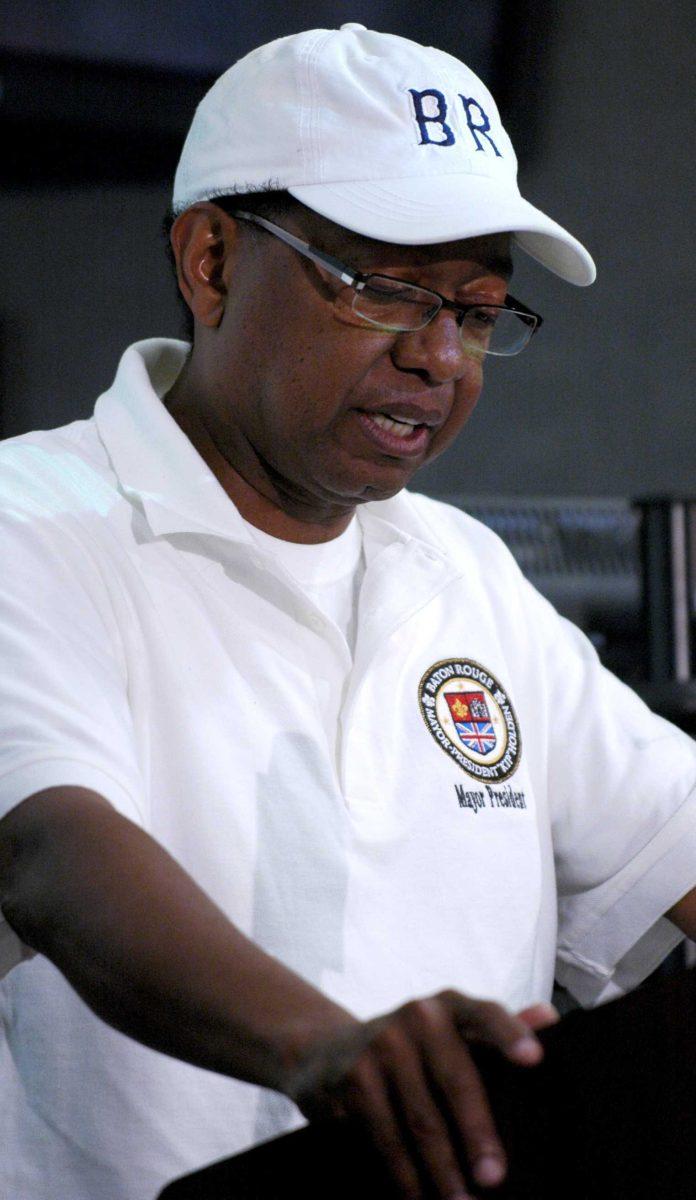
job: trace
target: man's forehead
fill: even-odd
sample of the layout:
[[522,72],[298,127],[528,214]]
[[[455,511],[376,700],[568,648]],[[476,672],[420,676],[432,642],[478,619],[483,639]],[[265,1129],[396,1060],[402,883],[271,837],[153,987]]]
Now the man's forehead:
[[493,273],[509,279],[513,271],[511,248],[512,234],[504,232],[436,244],[410,245],[387,242],[369,238],[331,222],[319,214],[298,205],[303,234],[310,242],[356,267],[402,266],[407,268],[447,262],[479,262]]

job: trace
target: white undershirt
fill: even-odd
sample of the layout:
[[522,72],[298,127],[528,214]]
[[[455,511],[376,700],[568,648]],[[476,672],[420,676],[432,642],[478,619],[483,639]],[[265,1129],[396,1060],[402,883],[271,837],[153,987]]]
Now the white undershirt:
[[271,552],[295,580],[304,592],[313,602],[343,633],[352,656],[355,648],[358,598],[365,567],[361,525],[354,516],[344,533],[326,542],[314,544],[296,543],[277,538],[251,525],[247,525],[256,543]]

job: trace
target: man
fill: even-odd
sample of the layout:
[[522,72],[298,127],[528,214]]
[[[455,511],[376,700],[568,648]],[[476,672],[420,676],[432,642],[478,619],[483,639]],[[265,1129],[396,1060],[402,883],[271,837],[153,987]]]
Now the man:
[[1,1190],[16,1200],[148,1200],[167,1179],[316,1115],[350,1113],[363,1120],[407,1198],[428,1182],[443,1199],[465,1196],[465,1170],[482,1186],[501,1181],[506,1161],[466,1045],[485,1040],[517,1063],[534,1066],[542,1052],[533,1032],[547,1022],[554,971],[588,1004],[635,985],[695,925],[695,747],[602,670],[588,644],[531,589],[495,536],[457,511],[403,491],[416,469],[453,442],[478,400],[486,357],[519,352],[540,322],[508,293],[512,243],[576,284],[592,282],[592,259],[572,237],[518,196],[513,152],[489,92],[464,66],[437,51],[354,25],[287,38],[254,52],[219,80],[197,111],[176,176],[172,241],[181,290],[195,321],[194,346],[159,339],[130,347],[91,421],[16,439],[2,448],[2,562],[11,565],[0,613],[3,679],[0,849],[5,1038],[3,1067],[10,1152],[0,1168]]

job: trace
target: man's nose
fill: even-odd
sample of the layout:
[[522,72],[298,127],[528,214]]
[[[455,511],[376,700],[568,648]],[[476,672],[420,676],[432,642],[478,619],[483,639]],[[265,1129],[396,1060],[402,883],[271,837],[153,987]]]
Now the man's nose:
[[454,313],[442,309],[429,324],[422,329],[401,334],[395,341],[392,351],[392,359],[399,369],[421,372],[431,383],[442,384],[459,380],[473,370],[479,372],[483,356],[465,347],[462,340],[461,331]]

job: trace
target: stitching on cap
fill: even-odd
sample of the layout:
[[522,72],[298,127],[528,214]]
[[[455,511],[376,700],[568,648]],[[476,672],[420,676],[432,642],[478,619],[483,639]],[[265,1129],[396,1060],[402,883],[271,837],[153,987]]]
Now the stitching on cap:
[[316,86],[314,64],[317,53],[322,49],[334,31],[318,30],[314,39],[310,39],[302,49],[300,57],[301,66],[304,70],[304,76],[299,74],[301,109],[300,134],[300,143],[302,156],[301,171],[303,181],[310,177],[315,178],[315,165],[318,159],[316,126],[318,119],[318,107],[316,103]]

